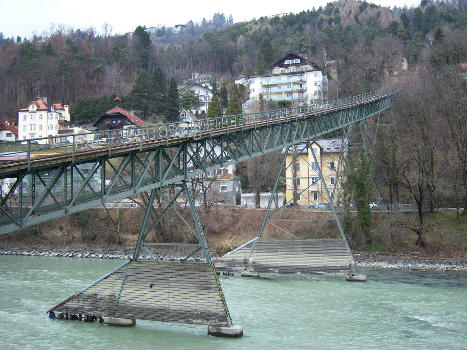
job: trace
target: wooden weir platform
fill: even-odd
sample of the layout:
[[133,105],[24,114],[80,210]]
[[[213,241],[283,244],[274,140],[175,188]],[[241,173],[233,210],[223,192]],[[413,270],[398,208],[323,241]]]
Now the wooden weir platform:
[[213,265],[205,263],[137,261],[139,262],[128,262],[74,295],[48,310],[50,315],[64,318],[102,320],[108,317],[134,320],[138,319],[155,321],[222,326],[230,326],[231,322],[229,313]]
[[258,239],[250,244],[225,255],[216,262],[216,268],[218,271],[239,272],[247,271],[258,273],[299,273],[312,274],[335,273],[348,273],[353,263],[353,258],[350,249],[346,240],[340,239],[320,239],[298,240],[268,240]]

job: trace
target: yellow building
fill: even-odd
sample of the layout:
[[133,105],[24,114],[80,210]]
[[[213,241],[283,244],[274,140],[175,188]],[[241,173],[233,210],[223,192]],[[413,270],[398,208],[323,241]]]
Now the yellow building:
[[[342,150],[343,154],[342,160],[347,153],[346,142],[342,146],[343,139],[320,139],[315,141],[311,141],[308,148],[306,143],[290,147],[286,162],[286,202],[293,202],[294,193],[295,193],[297,205],[312,206],[322,203],[330,203],[325,188],[320,178],[319,169],[320,168],[325,182],[331,195],[334,200],[342,189],[341,183],[338,179],[338,171],[342,172],[343,167],[339,165],[339,155]],[[316,163],[310,149],[312,149],[315,154],[317,162]],[[296,155],[295,164],[291,164]]]

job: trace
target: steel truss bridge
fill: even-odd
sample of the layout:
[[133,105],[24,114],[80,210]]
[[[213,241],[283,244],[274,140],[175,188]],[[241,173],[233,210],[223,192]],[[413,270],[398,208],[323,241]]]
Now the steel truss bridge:
[[[136,318],[174,322],[214,324],[231,327],[232,323],[207,245],[188,181],[212,170],[315,139],[322,135],[367,121],[372,115],[378,115],[391,107],[392,91],[380,91],[329,102],[250,114],[234,115],[195,121],[187,125],[173,124],[100,132],[87,137],[96,141],[82,141],[83,135],[67,135],[65,143],[40,145],[33,140],[19,141],[10,147],[22,156],[17,159],[0,162],[0,179],[10,184],[8,191],[2,195],[0,203],[0,233],[4,234],[63,216],[143,193],[147,193],[149,199],[132,262],[126,264],[48,311],[67,316],[72,314],[99,315],[106,317]],[[152,288],[141,295],[134,285],[142,285],[141,279],[154,277],[138,259],[142,250],[151,245],[184,245],[175,243],[144,243],[149,233],[183,193],[189,201],[193,227],[186,222],[196,243],[183,244],[194,249],[182,263],[198,251],[203,253],[206,265],[186,264],[191,272],[199,276],[209,275],[201,289],[210,291],[199,304],[204,307],[216,298],[216,312],[204,313],[189,307],[191,298],[185,298],[190,292],[199,297],[199,286],[193,290],[193,281],[187,281],[180,277],[180,283],[175,286],[170,278],[180,266],[172,268],[166,264],[153,263],[151,268],[162,272],[157,281],[160,291],[174,288],[182,291],[177,302],[177,313],[153,304],[142,306],[147,298],[164,298]],[[160,190],[173,186],[175,195],[152,223],[150,214],[156,195],[164,195]],[[271,199],[260,232],[260,239],[269,211]],[[252,251],[241,255],[242,259],[251,257]],[[344,241],[345,236],[339,224]]]

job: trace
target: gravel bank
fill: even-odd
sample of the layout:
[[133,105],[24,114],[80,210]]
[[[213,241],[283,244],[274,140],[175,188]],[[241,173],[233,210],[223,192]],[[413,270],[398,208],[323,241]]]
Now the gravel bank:
[[[417,253],[402,255],[395,255],[362,252],[353,254],[359,268],[392,269],[413,270],[452,271],[467,272],[467,261],[463,260],[443,259],[433,259],[417,256]],[[109,247],[52,247],[42,246],[20,247],[5,245],[0,246],[0,255],[34,256],[57,257],[82,258],[109,259],[131,259],[135,247],[123,247],[119,246]],[[188,255],[190,251],[183,248],[166,248],[159,251],[153,255],[158,259],[166,261],[172,261],[177,260]],[[142,260],[149,260],[153,258],[150,254],[143,252],[141,256]],[[198,252],[190,261],[199,261],[201,257]],[[211,253],[215,257],[216,253]]]

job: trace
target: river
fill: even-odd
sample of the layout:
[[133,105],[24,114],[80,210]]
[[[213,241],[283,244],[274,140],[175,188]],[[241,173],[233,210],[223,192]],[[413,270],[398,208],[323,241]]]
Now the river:
[[0,330],[0,349],[236,349],[465,349],[467,345],[467,282],[466,273],[374,270],[366,270],[368,283],[349,283],[341,276],[271,276],[270,280],[222,276],[221,282],[234,323],[243,325],[244,337],[235,339],[221,338],[207,336],[207,327],[144,321],[137,321],[136,327],[128,328],[111,327],[100,324],[48,319],[46,310],[74,293],[122,262],[114,260],[7,256],[0,256],[0,319],[2,323]]

